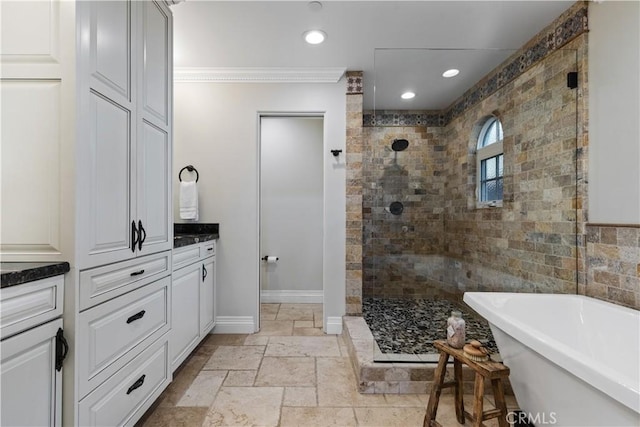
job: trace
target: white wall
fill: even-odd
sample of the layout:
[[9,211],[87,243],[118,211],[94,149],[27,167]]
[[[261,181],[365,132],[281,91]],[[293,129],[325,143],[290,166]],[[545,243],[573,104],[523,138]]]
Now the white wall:
[[599,3],[590,3],[589,10],[589,167],[588,177],[589,223],[640,224],[640,1],[606,1]]
[[[220,237],[217,254],[218,280],[218,314],[231,323],[236,316],[240,322],[250,316],[257,320],[259,284],[258,210],[258,121],[260,112],[324,112],[324,180],[325,196],[324,253],[324,319],[342,316],[345,311],[345,175],[344,155],[337,163],[329,149],[345,149],[346,109],[345,83],[343,78],[338,84],[214,83],[174,83],[174,191],[177,191],[177,172],[185,165],[192,164],[200,171],[200,222],[220,222]],[[176,205],[175,217],[179,218]]]

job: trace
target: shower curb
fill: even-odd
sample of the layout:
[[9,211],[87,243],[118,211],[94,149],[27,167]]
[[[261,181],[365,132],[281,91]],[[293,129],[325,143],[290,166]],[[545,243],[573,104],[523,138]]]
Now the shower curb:
[[[416,362],[384,362],[374,361],[374,356],[378,359],[385,356],[380,350],[366,322],[363,317],[349,316],[344,316],[342,335],[347,346],[349,357],[354,369],[358,386],[358,391],[363,394],[428,394],[431,389],[437,363],[428,361]],[[475,376],[473,370],[463,365],[463,391],[467,394],[473,394]],[[453,365],[447,368],[445,381],[453,380]],[[507,380],[504,384],[505,394],[514,395],[510,385]],[[405,355],[404,360],[415,360],[416,355]],[[492,395],[491,387],[487,387],[484,395]],[[445,389],[443,393],[452,392],[452,389]]]

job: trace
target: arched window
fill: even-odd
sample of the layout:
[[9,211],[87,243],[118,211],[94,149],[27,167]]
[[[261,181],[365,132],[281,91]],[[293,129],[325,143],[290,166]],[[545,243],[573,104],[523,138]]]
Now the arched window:
[[502,125],[497,117],[492,116],[487,119],[483,125],[478,138],[477,147],[477,198],[479,206],[496,206],[502,202],[503,196],[503,173],[504,169],[503,150],[503,132]]

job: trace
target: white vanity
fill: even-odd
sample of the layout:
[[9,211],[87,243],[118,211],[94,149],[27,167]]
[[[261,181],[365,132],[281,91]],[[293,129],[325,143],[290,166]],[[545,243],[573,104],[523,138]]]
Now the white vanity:
[[212,240],[174,249],[173,253],[172,296],[172,330],[170,336],[171,367],[173,372],[180,365],[212,329],[215,325],[216,275],[216,266],[215,259],[216,241]]

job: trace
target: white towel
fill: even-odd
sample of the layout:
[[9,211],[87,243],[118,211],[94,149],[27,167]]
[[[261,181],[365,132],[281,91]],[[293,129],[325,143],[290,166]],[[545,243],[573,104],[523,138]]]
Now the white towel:
[[198,194],[196,182],[192,181],[186,182],[180,182],[180,218],[182,219],[199,220],[198,205]]

